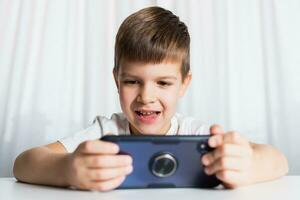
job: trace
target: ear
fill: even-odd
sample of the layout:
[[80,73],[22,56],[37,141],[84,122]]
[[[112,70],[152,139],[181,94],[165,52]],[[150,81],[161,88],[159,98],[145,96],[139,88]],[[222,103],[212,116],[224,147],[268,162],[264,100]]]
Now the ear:
[[118,79],[118,73],[116,69],[114,67],[113,72],[113,74],[115,82],[118,92],[119,92],[119,88]]
[[179,96],[182,97],[183,97],[189,85],[192,78],[192,74],[190,73],[188,73],[188,74],[185,78],[182,85],[180,90],[179,92]]

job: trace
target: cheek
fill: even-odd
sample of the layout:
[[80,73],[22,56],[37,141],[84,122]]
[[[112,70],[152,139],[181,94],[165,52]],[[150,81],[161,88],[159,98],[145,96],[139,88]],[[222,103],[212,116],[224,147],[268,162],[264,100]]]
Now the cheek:
[[129,106],[135,98],[135,92],[132,90],[124,88],[120,88],[119,94],[120,102],[122,106],[122,107],[127,106]]
[[160,97],[161,95],[161,99],[160,99],[164,106],[165,107],[169,109],[175,109],[176,107],[177,102],[178,98],[178,90],[174,89],[166,91],[162,91]]

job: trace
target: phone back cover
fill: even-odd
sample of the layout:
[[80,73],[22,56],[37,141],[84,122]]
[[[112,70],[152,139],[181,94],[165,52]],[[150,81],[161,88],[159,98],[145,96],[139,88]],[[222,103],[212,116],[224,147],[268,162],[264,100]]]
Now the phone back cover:
[[[136,136],[105,136],[100,140],[110,141],[119,144],[121,154],[129,154],[133,159],[133,172],[129,175],[126,178],[119,188],[148,188],[193,187],[209,188],[214,187],[220,184],[220,181],[214,176],[209,176],[204,173],[202,164],[201,163],[201,156],[208,151],[212,149],[208,148],[207,141],[210,136]],[[178,164],[176,172],[172,175],[168,177],[158,177],[152,174],[149,164],[151,157],[155,154],[161,152],[167,152],[172,154],[177,160]],[[205,148],[199,148],[201,144],[205,144]]]

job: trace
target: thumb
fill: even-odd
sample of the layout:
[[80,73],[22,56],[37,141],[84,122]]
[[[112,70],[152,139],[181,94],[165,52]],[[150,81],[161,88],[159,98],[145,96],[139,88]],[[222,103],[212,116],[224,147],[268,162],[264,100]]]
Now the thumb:
[[215,124],[211,126],[210,129],[210,134],[212,135],[221,134],[225,134],[224,130],[223,129],[220,125],[216,124]]

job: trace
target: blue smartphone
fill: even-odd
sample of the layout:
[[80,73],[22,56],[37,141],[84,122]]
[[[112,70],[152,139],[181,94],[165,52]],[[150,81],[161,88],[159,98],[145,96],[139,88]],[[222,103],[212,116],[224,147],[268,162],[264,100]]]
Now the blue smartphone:
[[118,187],[121,188],[183,188],[187,187],[210,188],[218,186],[220,182],[214,175],[210,176],[205,174],[201,160],[202,155],[212,150],[208,145],[209,135],[197,136],[114,136],[108,135],[101,138],[101,140],[115,143],[119,145],[120,149],[119,154],[129,154],[133,159],[133,172],[127,176],[124,182]]

